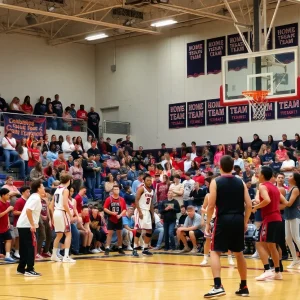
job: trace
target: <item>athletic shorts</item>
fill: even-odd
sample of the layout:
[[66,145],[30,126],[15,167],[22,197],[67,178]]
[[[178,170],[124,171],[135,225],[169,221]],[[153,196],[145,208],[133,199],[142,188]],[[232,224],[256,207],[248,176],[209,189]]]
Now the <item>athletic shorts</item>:
[[273,221],[275,222],[264,223],[260,226],[259,233],[259,242],[263,242],[279,244],[281,243],[283,231],[282,226],[282,221]]
[[221,252],[226,252],[229,250],[233,252],[242,252],[244,249],[244,215],[232,214],[222,215],[217,217],[215,221],[213,235],[212,233],[211,249],[212,251]]
[[3,233],[0,233],[0,242],[10,240],[12,240],[12,238],[10,230],[7,231]]
[[56,209],[53,214],[54,228],[56,233],[61,233],[70,232],[70,221],[68,216],[66,212],[65,211]]
[[[200,238],[204,236],[204,234],[201,230],[197,229],[193,231],[196,239]],[[190,237],[190,231],[184,231],[185,235],[189,237]]]
[[122,230],[123,228],[123,224],[122,219],[123,218],[119,219],[118,223],[115,223],[109,220],[108,219],[107,226],[107,230],[114,230],[112,231],[118,230]]
[[145,210],[141,209],[143,215],[143,219],[141,219],[139,218],[139,214],[137,209],[135,209],[134,213],[135,225],[135,229],[142,230],[152,230],[152,221],[151,214],[149,210]]
[[259,208],[255,213],[254,216],[255,222],[262,222],[262,218],[261,211]]

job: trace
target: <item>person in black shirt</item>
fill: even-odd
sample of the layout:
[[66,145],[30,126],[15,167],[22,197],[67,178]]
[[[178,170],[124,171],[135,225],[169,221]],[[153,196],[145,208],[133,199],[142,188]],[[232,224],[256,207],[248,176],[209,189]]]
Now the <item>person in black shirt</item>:
[[126,138],[121,144],[122,147],[125,147],[125,150],[129,151],[130,154],[133,150],[133,144],[130,140],[130,136],[128,135],[127,134]]
[[59,118],[57,118],[57,130],[62,130],[63,128],[63,123],[62,119],[63,111],[63,106],[60,100],[59,99],[59,95],[57,94],[55,95],[55,99],[52,103],[53,111]]
[[299,151],[300,149],[300,138],[298,133],[295,134],[295,139],[292,143],[291,148],[293,150]]
[[285,149],[289,151],[291,151],[291,143],[288,139],[287,141],[287,136],[286,134],[282,134],[282,141]]
[[6,101],[4,101],[6,100],[0,97],[0,111],[3,112],[7,111],[8,107],[8,105]]
[[91,153],[88,153],[88,160],[84,159],[82,162],[83,173],[83,177],[86,179],[87,195],[89,199],[93,199],[95,200],[97,199],[95,193],[96,176],[95,172],[96,172],[98,168],[95,167],[94,163],[95,155]]
[[248,191],[249,195],[251,200],[255,199],[255,191],[253,187],[252,189],[252,186],[251,179],[248,179],[248,177],[245,181]]
[[196,212],[200,213],[201,205],[202,207],[203,203],[206,193],[207,195],[207,191],[206,187],[202,188],[200,188],[199,182],[195,182],[194,187],[190,194],[190,197],[193,201],[192,205],[195,207]]
[[87,116],[88,118],[88,127],[94,134],[97,139],[99,139],[99,127],[100,117],[98,113],[96,111],[95,113],[94,107],[91,107],[90,111]]
[[40,96],[38,103],[35,104],[34,112],[33,113],[34,115],[38,115],[42,116],[45,115],[46,111],[46,105],[44,103],[44,97],[42,96]]
[[187,217],[187,214],[186,209],[184,205],[181,205],[180,208],[181,216],[179,218],[178,223],[178,227],[180,227],[184,225],[186,217]]
[[180,212],[180,208],[179,204],[177,200],[173,199],[173,192],[169,190],[167,196],[168,196],[168,200],[163,201],[161,206],[161,210],[160,212],[162,216],[164,222],[163,227],[164,225],[164,230],[165,246],[164,250],[167,251],[170,249],[170,245],[169,241],[171,241],[171,250],[175,250],[175,242],[174,231],[176,223],[176,214]]
[[220,257],[221,253],[229,250],[233,252],[237,260],[237,264],[241,279],[240,288],[235,294],[239,296],[249,296],[246,279],[247,277],[247,268],[246,261],[243,255],[244,245],[244,234],[248,227],[248,223],[252,208],[252,203],[246,186],[241,179],[236,177],[231,174],[234,165],[234,161],[232,157],[226,155],[221,158],[220,163],[221,176],[212,180],[209,188],[210,194],[208,201],[205,235],[211,235],[211,219],[216,209],[216,219],[214,231],[212,238],[211,249],[211,263],[214,280],[214,285],[213,289],[203,296],[209,298],[217,296],[221,296],[226,294],[222,284],[220,274],[221,270]]
[[211,145],[211,141],[207,141],[206,144],[207,142],[207,147],[208,151],[212,154],[211,156],[213,157],[215,153],[215,151],[216,151],[214,146]]
[[257,134],[254,134],[253,137],[253,141],[251,143],[251,149],[257,152],[259,152],[260,148],[263,143],[262,141]]

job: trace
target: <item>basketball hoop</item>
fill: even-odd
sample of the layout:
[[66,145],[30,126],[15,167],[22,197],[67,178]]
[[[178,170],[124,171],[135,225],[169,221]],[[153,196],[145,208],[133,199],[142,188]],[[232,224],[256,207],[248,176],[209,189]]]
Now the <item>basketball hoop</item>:
[[265,115],[266,110],[268,106],[268,99],[266,98],[269,93],[269,91],[261,90],[263,91],[245,91],[241,93],[247,98],[247,99],[252,109],[253,113],[253,119],[256,120],[265,120],[266,116]]

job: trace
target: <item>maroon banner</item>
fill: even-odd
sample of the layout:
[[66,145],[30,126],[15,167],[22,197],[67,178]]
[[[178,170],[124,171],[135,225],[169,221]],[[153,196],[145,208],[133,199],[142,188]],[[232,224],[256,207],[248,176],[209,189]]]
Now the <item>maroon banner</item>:
[[169,105],[169,129],[184,128],[186,128],[186,102],[182,102],[184,103],[170,104]]
[[207,100],[206,110],[207,120],[207,125],[215,125],[226,124],[227,120],[227,112],[226,107],[220,105],[220,99],[214,99],[210,100]]
[[187,110],[188,122],[187,120],[188,127],[192,127],[205,126],[205,100],[201,101],[188,102],[187,105],[188,106]]

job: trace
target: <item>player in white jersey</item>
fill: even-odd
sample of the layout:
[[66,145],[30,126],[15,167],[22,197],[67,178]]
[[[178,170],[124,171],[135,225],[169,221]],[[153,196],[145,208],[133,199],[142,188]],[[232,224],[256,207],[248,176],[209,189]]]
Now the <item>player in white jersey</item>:
[[63,174],[60,178],[60,185],[57,187],[50,205],[50,208],[52,211],[53,218],[52,223],[55,229],[56,235],[53,246],[53,250],[51,258],[52,261],[61,262],[57,254],[59,243],[65,233],[65,241],[64,243],[65,247],[64,251],[64,256],[62,262],[69,263],[77,262],[69,257],[69,253],[71,241],[71,231],[70,229],[71,221],[73,217],[70,211],[69,206],[69,189],[68,189],[72,177],[67,174]]
[[142,230],[146,231],[144,238],[144,248],[141,254],[148,256],[152,256],[152,253],[148,249],[149,244],[151,240],[152,234],[152,218],[154,221],[153,193],[154,194],[153,190],[151,188],[152,182],[152,178],[149,174],[144,177],[144,185],[138,188],[136,195],[135,203],[136,207],[134,214],[135,219],[135,223],[136,235],[134,239],[134,247],[132,255],[137,257],[139,256],[137,252],[138,245],[138,241],[141,235]]

